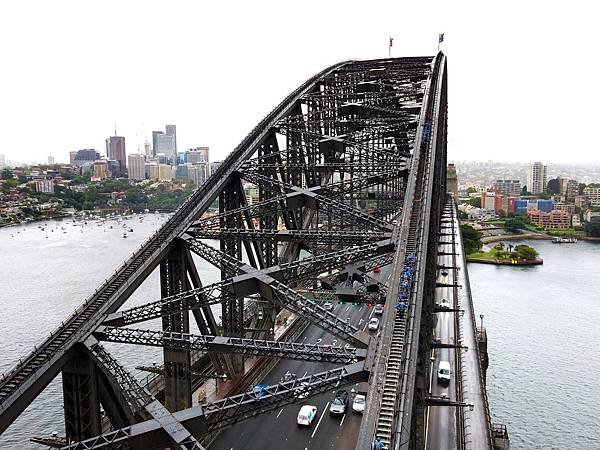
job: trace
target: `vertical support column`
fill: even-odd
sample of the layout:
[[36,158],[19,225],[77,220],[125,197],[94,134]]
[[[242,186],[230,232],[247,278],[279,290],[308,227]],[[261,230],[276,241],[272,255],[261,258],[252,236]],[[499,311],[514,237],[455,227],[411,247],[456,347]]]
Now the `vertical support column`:
[[[278,262],[278,254],[277,241],[273,240],[265,240],[259,242],[261,254],[262,254],[264,266],[269,267],[276,265]],[[273,209],[266,213],[260,215],[259,224],[260,229],[277,229],[277,223],[278,219],[277,210]],[[259,157],[270,155],[277,150],[277,142],[274,135],[259,148]],[[268,200],[273,197],[273,191],[261,185],[259,187],[259,201],[263,201]],[[260,170],[262,175],[276,177],[277,172],[267,170],[261,167]],[[276,161],[275,157],[271,157],[264,160],[273,163]]]
[[100,411],[100,404],[98,390],[98,385],[94,363],[86,353],[77,351],[64,367],[62,373],[65,426],[67,441],[77,442],[102,434]]
[[[244,298],[239,298],[233,293],[225,292],[221,294],[223,299],[222,308],[222,316],[223,334],[226,336],[242,337],[244,329]],[[241,198],[244,194],[241,185],[239,175],[233,174],[219,197],[219,211],[221,214],[238,208],[242,205]],[[220,241],[220,250],[225,253],[239,260],[242,260],[241,242],[240,238],[232,236]],[[226,362],[228,374],[233,377],[244,374],[244,361],[242,355],[227,355]],[[221,217],[220,222],[220,228],[242,228],[242,220],[241,213]],[[222,280],[228,278],[228,274],[222,270],[221,276]]]
[[[191,379],[190,370],[190,354],[189,349],[185,350],[170,348],[166,345],[163,350],[165,375],[165,405],[168,410],[173,412],[192,407]],[[177,239],[172,243],[172,247],[166,258],[160,263],[160,272],[161,294],[163,298],[189,289],[186,265],[186,247]],[[185,301],[183,299],[180,311],[176,314],[163,317],[162,322],[162,330],[183,333],[189,333],[189,314],[185,306]]]

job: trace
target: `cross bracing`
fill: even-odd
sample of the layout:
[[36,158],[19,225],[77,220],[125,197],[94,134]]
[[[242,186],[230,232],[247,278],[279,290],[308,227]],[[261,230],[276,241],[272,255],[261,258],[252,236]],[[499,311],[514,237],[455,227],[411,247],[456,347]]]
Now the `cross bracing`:
[[[244,357],[261,356],[342,362],[388,357],[384,355],[368,357],[374,338],[324,307],[318,296],[349,291],[360,302],[371,302],[391,293],[388,280],[369,279],[368,271],[397,264],[394,256],[405,247],[397,223],[408,204],[424,200],[407,194],[413,174],[420,177],[423,171],[414,169],[423,164],[416,151],[428,112],[422,110],[433,68],[431,57],[344,62],[325,69],[294,91],[248,134],[214,173],[133,256],[120,267],[61,327],[0,380],[0,431],[4,431],[58,373],[63,372],[65,399],[72,398],[75,385],[90,392],[91,404],[98,401],[93,389],[97,378],[114,398],[132,396],[136,389],[114,363],[112,376],[107,372],[111,358],[101,360],[99,345],[78,353],[79,363],[87,368],[85,374],[76,373],[72,350],[92,338],[162,347],[165,408],[183,436],[192,415],[190,384],[191,377],[190,350],[208,352],[213,373],[226,373],[231,377],[244,376]],[[270,392],[268,398],[250,401],[247,396],[204,404],[205,429],[190,428],[191,437],[166,436],[182,449],[213,426],[224,426],[269,410],[266,406],[296,401],[290,386],[283,385]],[[356,347],[342,350],[269,340],[279,313],[285,309]],[[126,441],[134,446],[165,432],[159,422],[126,423],[142,419],[144,408],[138,405],[132,415],[116,409],[108,426],[114,429],[93,443]],[[133,307],[123,305],[140,284],[158,267],[160,274],[160,300]],[[100,423],[87,428],[77,421],[89,411],[70,412],[64,409],[72,426],[66,434],[71,441],[93,442]],[[220,270],[220,280],[201,280],[192,253]],[[349,373],[343,370],[314,378],[327,390]],[[159,318],[161,330],[132,330],[124,326],[143,322]],[[194,320],[202,334],[189,334],[190,320]],[[221,322],[216,321],[212,308],[221,308]],[[229,411],[213,425],[217,412]],[[365,368],[351,369],[364,378]],[[219,248],[206,244],[205,239],[215,240]],[[322,284],[332,284],[329,290],[317,287]],[[219,211],[209,210],[216,200]]]
[[167,346],[171,348],[192,349],[209,352],[230,353],[238,353],[250,356],[264,356],[312,361],[324,361],[336,363],[350,363],[365,358],[366,351],[350,347],[344,347],[303,343],[271,341],[220,336],[194,335],[187,333],[177,333],[166,331],[159,331],[112,327],[101,327],[93,334],[100,341],[160,347]]

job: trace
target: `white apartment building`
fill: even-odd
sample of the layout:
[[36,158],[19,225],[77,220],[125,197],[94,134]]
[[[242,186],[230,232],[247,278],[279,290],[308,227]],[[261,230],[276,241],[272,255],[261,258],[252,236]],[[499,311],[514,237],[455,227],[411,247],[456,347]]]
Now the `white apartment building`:
[[144,155],[138,154],[129,154],[127,158],[128,160],[128,178],[134,180],[143,180],[146,178],[145,167],[145,159]]
[[530,166],[527,178],[527,189],[530,193],[535,194],[545,193],[547,189],[547,167],[540,162],[535,162]]

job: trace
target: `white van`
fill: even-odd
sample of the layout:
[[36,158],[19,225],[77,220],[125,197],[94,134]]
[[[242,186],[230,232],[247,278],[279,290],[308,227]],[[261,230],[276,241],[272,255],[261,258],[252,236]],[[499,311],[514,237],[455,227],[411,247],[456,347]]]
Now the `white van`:
[[438,369],[438,373],[437,378],[439,383],[446,384],[450,383],[450,363],[447,361],[440,361]]

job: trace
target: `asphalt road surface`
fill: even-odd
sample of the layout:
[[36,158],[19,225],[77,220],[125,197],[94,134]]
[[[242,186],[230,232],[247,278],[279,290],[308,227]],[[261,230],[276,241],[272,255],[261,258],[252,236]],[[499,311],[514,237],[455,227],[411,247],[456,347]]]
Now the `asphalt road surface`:
[[[346,416],[340,417],[329,416],[329,406],[335,391],[331,391],[275,410],[271,413],[238,423],[225,430],[210,447],[211,450],[261,450],[276,449],[295,450],[354,449],[360,426],[362,415],[352,414],[351,409],[352,398],[350,398]],[[286,360],[281,360],[266,378],[262,382],[270,385],[278,382],[287,371],[295,373],[298,377],[336,367],[336,364]],[[349,318],[351,323],[362,330],[366,329],[369,319],[373,314],[373,307],[364,304],[356,305],[347,303],[335,305],[333,312],[341,318]],[[341,340],[311,324],[297,341],[323,344],[344,345]],[[317,406],[317,415],[310,427],[297,426],[297,414],[304,404]],[[381,274],[369,274],[380,281],[388,278],[388,267],[382,269]],[[357,385],[339,386],[349,391]],[[372,336],[378,332],[371,332]]]
[[[448,406],[429,406],[427,413],[426,438],[426,450],[445,450],[456,449],[456,408]],[[451,400],[456,400],[456,378],[455,349],[439,348],[433,351],[434,358],[430,382],[431,396],[440,396],[445,395]],[[435,333],[435,337],[440,339],[441,343],[455,343],[455,312],[438,312]],[[435,301],[439,306],[444,298],[448,301],[448,306],[452,308],[456,306],[453,289],[449,287],[436,287]],[[438,382],[437,375],[440,361],[446,361],[450,363],[451,373],[450,383],[446,385]],[[447,269],[449,275],[443,276],[441,268],[438,272],[437,281],[441,283],[450,284],[455,283],[455,270]],[[453,266],[452,255],[439,255],[437,264],[447,266]],[[446,244],[439,247],[440,251],[452,252],[452,245]],[[452,242],[452,236],[440,236],[440,242]]]

